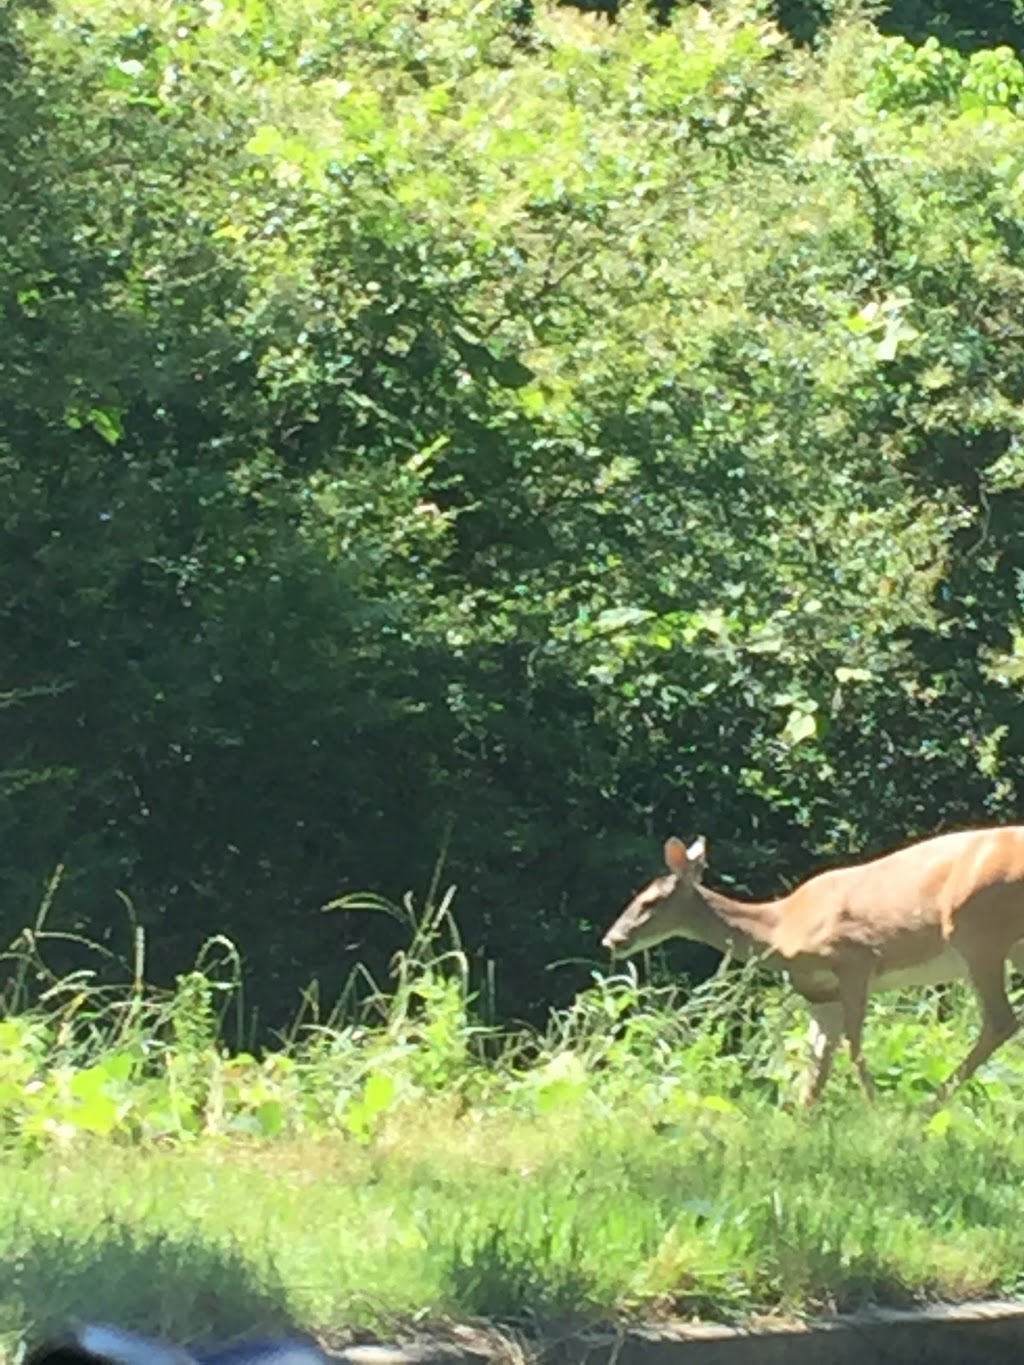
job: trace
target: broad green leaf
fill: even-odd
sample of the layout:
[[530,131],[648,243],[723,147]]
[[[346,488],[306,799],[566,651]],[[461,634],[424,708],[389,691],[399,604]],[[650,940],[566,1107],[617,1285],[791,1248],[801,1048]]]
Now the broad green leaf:
[[925,1132],[931,1137],[942,1137],[948,1133],[952,1124],[952,1113],[947,1109],[941,1109],[929,1119],[925,1127]]
[[269,125],[261,125],[254,133],[245,145],[245,150],[253,155],[262,157],[281,156],[285,145],[285,139],[277,128]]
[[78,1129],[102,1136],[106,1136],[113,1132],[118,1120],[118,1105],[112,1098],[98,1091],[89,1094],[73,1107],[65,1112],[64,1119]]
[[818,732],[818,719],[813,712],[801,709],[794,709],[790,714],[782,733],[782,739],[791,745],[797,745],[816,736]]
[[278,1100],[266,1100],[257,1107],[255,1114],[260,1130],[265,1136],[272,1137],[279,1136],[285,1129],[285,1112],[283,1104]]
[[368,1115],[374,1116],[388,1109],[393,1102],[397,1088],[395,1078],[389,1073],[376,1072],[370,1075],[365,1083],[362,1100]]
[[113,409],[105,408],[91,408],[87,415],[87,420],[96,432],[110,445],[115,445],[123,438],[124,430],[120,413]]
[[68,1087],[70,1094],[77,1098],[84,1099],[90,1099],[102,1092],[104,1087],[110,1078],[106,1067],[102,1063],[76,1071],[72,1076]]
[[701,1107],[712,1112],[724,1114],[732,1114],[738,1112],[737,1104],[722,1096],[712,1094],[701,1097]]
[[101,1066],[106,1078],[117,1083],[123,1083],[129,1081],[137,1065],[137,1058],[130,1052],[115,1052],[103,1058]]

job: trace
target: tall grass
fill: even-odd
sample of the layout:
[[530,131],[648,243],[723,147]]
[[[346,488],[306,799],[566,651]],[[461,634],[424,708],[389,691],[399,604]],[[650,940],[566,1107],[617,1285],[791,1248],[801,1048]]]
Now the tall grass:
[[[790,1104],[803,1059],[805,1019],[792,1000],[749,968],[725,971],[695,989],[641,987],[635,971],[602,975],[542,1032],[503,1033],[485,1019],[458,936],[450,892],[418,909],[365,896],[334,903],[335,912],[397,915],[410,935],[386,986],[358,972],[339,1004],[323,1018],[311,996],[278,1048],[257,1054],[223,1044],[240,1022],[241,958],[230,942],[214,938],[171,993],[147,987],[141,934],[122,989],[100,989],[86,968],[60,980],[47,975],[45,914],[11,951],[6,1011],[0,1022],[0,1244],[8,1272],[0,1288],[0,1351],[65,1315],[85,1312],[187,1337],[297,1324],[329,1335],[446,1318],[488,1318],[531,1330],[546,1323],[663,1313],[739,1318],[759,1311],[820,1312],[865,1302],[969,1297],[1017,1289],[1024,1264],[1024,1054],[1011,1043],[949,1107],[929,1118],[919,1102],[965,1052],[975,1013],[964,992],[929,993],[872,1005],[866,1049],[881,1092],[876,1112],[866,1110],[844,1060],[819,1112],[807,1117]],[[28,982],[43,983],[30,1005]]]

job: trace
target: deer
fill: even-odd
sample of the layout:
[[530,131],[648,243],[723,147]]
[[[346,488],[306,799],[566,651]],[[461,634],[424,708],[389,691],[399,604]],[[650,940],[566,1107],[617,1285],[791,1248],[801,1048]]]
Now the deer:
[[704,943],[745,962],[756,956],[767,969],[784,974],[811,1011],[808,1066],[800,1090],[800,1103],[808,1109],[818,1103],[844,1036],[866,1102],[874,1103],[875,1087],[861,1050],[868,999],[874,992],[968,980],[980,1006],[981,1028],[967,1056],[935,1094],[935,1107],[944,1104],[1020,1027],[1005,989],[1007,962],[1024,972],[1024,825],[948,832],[906,845],[873,859],[820,871],[777,900],[753,902],[734,899],[704,886],[707,841],[701,836],[689,847],[675,836],[663,845],[666,871],[637,893],[603,936],[602,945],[621,960],[676,936]]

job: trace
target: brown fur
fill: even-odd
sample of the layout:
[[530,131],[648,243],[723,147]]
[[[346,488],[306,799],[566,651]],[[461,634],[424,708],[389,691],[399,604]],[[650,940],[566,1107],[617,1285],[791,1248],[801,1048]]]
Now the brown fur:
[[866,1096],[872,1098],[874,1088],[860,1052],[868,995],[881,990],[969,978],[981,1006],[982,1028],[974,1047],[940,1092],[940,1101],[971,1075],[1019,1027],[1006,995],[1006,961],[1024,970],[1024,825],[949,833],[916,843],[868,862],[825,871],[809,878],[788,896],[769,902],[740,902],[702,886],[706,849],[701,838],[688,851],[679,839],[668,839],[664,851],[668,874],[655,879],[635,897],[603,937],[603,945],[622,958],[674,936],[702,941],[743,958],[762,955],[765,966],[784,973],[811,1007],[811,1061],[803,1092],[804,1103],[816,1103],[828,1078],[837,1045],[844,1035]]

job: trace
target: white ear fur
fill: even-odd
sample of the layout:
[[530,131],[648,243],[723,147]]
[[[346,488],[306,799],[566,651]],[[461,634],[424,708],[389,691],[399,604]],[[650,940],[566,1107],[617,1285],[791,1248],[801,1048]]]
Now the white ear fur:
[[690,874],[694,881],[700,881],[705,871],[707,848],[704,836],[699,836],[687,851]]

